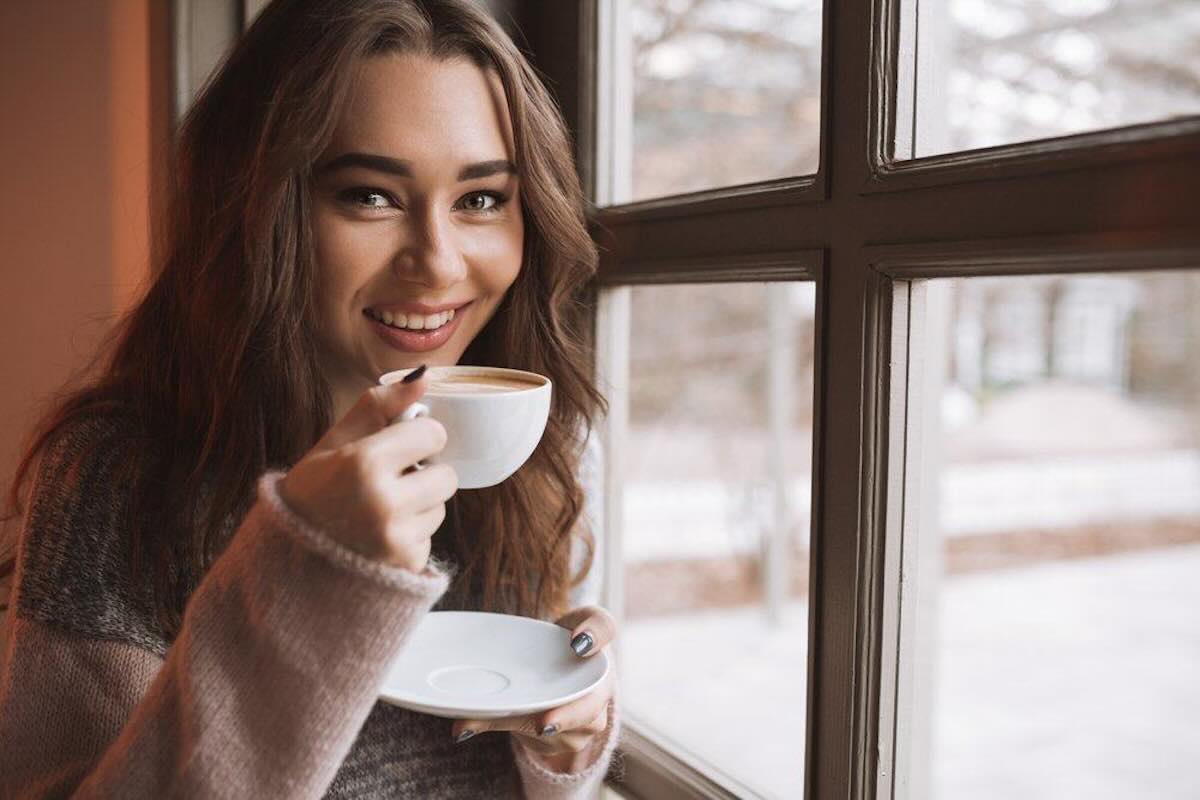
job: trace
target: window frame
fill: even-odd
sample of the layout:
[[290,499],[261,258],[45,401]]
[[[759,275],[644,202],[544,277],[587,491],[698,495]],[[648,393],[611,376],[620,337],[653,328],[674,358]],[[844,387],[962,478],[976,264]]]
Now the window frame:
[[[897,113],[912,114],[901,98],[913,44],[899,41],[903,0],[825,0],[822,19],[820,167],[813,176],[721,189],[591,210],[591,223],[602,253],[596,285],[608,298],[594,303],[601,326],[620,322],[620,288],[637,284],[732,280],[805,279],[817,281],[812,515],[805,772],[805,797],[854,799],[905,796],[894,780],[894,738],[904,657],[900,583],[905,503],[916,502],[904,471],[915,456],[906,388],[921,321],[920,288],[922,279],[1060,272],[1099,273],[1200,267],[1200,240],[1193,211],[1200,206],[1200,117],[910,160],[896,158]],[[534,57],[567,108],[588,197],[599,200],[596,172],[607,123],[597,111],[605,88],[597,33],[616,0],[576,0],[571,3],[516,0],[514,13]],[[633,797],[734,797],[716,781],[659,748],[633,726],[624,744],[627,779],[618,788]],[[618,369],[600,336],[601,385]],[[618,469],[620,440],[609,442],[610,471]],[[604,499],[610,513],[621,508],[610,492]],[[610,388],[624,391],[627,373]],[[577,44],[572,54],[554,40]]]
[[870,266],[878,292],[870,311],[880,335],[880,347],[889,355],[882,388],[891,401],[875,407],[875,425],[888,436],[884,449],[885,474],[893,476],[875,499],[880,509],[872,536],[883,550],[883,567],[880,575],[881,655],[878,670],[877,767],[873,797],[921,797],[906,791],[910,772],[906,745],[899,742],[911,719],[916,591],[911,579],[916,575],[918,523],[923,499],[920,477],[922,473],[921,415],[909,412],[917,404],[924,379],[926,280],[943,278],[1120,273],[1125,274],[1200,270],[1200,230],[1176,235],[1129,235],[1126,241],[1116,242],[1070,236],[998,242],[992,241],[872,248]]

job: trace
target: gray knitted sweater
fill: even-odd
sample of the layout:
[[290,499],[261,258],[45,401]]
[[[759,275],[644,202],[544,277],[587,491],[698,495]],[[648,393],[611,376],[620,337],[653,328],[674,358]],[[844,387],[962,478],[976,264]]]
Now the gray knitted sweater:
[[[609,726],[582,773],[554,773],[507,733],[489,733],[457,745],[450,736],[450,721],[376,702],[386,667],[417,624],[445,593],[449,578],[434,565],[421,574],[370,562],[306,525],[283,504],[274,488],[280,474],[267,474],[259,481],[257,501],[189,600],[180,634],[170,642],[159,632],[148,589],[130,579],[131,547],[120,526],[128,499],[112,478],[133,444],[120,425],[98,421],[81,425],[52,448],[40,465],[19,545],[17,569],[0,661],[0,797],[236,797],[571,798],[592,797],[603,778],[618,736],[617,714],[610,706]],[[81,464],[82,448],[97,443],[102,457]]]

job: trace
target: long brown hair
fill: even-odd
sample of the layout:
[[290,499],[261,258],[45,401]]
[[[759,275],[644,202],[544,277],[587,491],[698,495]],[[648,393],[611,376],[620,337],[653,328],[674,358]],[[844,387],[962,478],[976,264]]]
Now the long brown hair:
[[[301,457],[333,422],[329,388],[319,370],[312,330],[314,256],[309,222],[311,169],[329,142],[361,59],[388,52],[415,51],[437,58],[465,57],[498,75],[506,92],[523,195],[525,250],[521,271],[493,317],[467,349],[461,362],[526,369],[550,376],[555,390],[547,431],[532,457],[513,477],[493,488],[459,492],[448,504],[446,521],[434,540],[436,552],[458,566],[451,601],[546,617],[564,610],[570,582],[581,580],[590,565],[591,537],[581,518],[582,493],[576,477],[583,439],[604,402],[589,378],[581,336],[581,293],[595,270],[596,254],[584,224],[582,197],[561,115],[536,74],[498,24],[469,0],[277,0],[261,13],[199,96],[181,127],[163,263],[145,296],[120,324],[99,376],[65,396],[41,421],[20,464],[8,498],[19,514],[38,457],[75,423],[103,414],[132,419],[140,433],[137,463],[131,466],[129,527],[136,573],[150,580],[160,622],[166,635],[177,633],[186,599],[253,501],[254,478],[271,467],[286,467]],[[588,558],[573,579],[569,567],[573,537],[583,540]]]

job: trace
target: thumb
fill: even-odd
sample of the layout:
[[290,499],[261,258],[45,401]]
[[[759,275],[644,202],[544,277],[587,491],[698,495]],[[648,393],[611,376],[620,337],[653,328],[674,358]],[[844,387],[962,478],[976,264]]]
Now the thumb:
[[426,365],[421,365],[397,381],[386,385],[374,386],[363,393],[353,407],[322,437],[316,449],[335,449],[375,433],[396,421],[404,411],[421,397],[427,388]]

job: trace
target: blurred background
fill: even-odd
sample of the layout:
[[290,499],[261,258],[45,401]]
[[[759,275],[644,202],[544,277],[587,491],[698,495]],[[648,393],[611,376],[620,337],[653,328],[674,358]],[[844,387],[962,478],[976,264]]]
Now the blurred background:
[[0,3],[0,147],[6,162],[0,189],[0,294],[6,305],[0,328],[0,360],[6,375],[0,386],[0,478],[6,491],[19,452],[38,407],[84,366],[149,273],[151,217],[163,200],[172,111],[167,4],[158,0],[15,0]]

